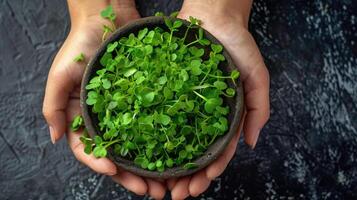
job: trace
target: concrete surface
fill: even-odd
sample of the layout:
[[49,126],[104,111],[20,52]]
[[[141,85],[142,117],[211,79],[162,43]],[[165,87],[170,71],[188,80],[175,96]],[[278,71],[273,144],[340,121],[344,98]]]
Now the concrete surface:
[[[357,2],[350,0],[335,1],[331,0],[297,1],[288,0],[255,0],[250,28],[264,56],[271,75],[271,119],[264,129],[255,150],[250,150],[241,140],[234,159],[222,176],[217,179],[199,199],[357,199],[357,63],[356,24]],[[76,161],[64,139],[54,146],[50,141],[48,130],[41,113],[42,102],[46,77],[53,58],[66,36],[70,25],[65,0],[39,0],[24,1],[19,0],[0,0],[0,166],[0,199],[141,199],[112,182],[110,178],[96,174]],[[176,0],[168,1],[164,0],[150,1],[138,0],[138,7],[143,16],[151,15],[157,11],[170,12],[179,8],[182,2]]]

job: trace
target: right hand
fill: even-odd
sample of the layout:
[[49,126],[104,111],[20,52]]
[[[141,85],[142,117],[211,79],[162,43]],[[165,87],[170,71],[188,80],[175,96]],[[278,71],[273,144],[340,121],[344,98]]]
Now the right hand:
[[[72,27],[68,36],[55,58],[50,70],[48,77],[43,107],[43,113],[49,126],[52,143],[57,141],[66,133],[68,143],[76,158],[81,162],[97,172],[111,176],[115,182],[119,183],[127,189],[139,195],[143,195],[147,193],[154,198],[162,198],[165,193],[165,188],[162,183],[149,179],[142,178],[124,170],[117,168],[116,165],[106,158],[97,159],[92,155],[88,155],[84,153],[84,146],[80,140],[81,133],[72,132],[68,127],[72,120],[76,115],[80,115],[79,96],[80,86],[86,63],[89,61],[102,42],[102,37],[103,33],[102,28],[104,24],[110,26],[110,22],[101,18],[100,11],[95,14],[84,17],[75,13],[71,18]],[[118,26],[123,25],[130,21],[140,17],[136,9],[128,4],[123,6],[113,3],[113,7],[116,11],[117,19],[116,23]],[[73,59],[81,53],[85,54],[85,60],[81,62],[74,62]]]

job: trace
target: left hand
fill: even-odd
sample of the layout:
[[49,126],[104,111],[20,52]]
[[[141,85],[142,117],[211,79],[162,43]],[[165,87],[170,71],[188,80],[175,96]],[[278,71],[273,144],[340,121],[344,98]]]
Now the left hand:
[[[74,1],[68,1],[71,14],[71,28],[70,33],[56,56],[49,73],[43,106],[43,113],[50,128],[52,142],[54,143],[66,134],[69,146],[78,160],[89,167],[93,170],[99,173],[111,176],[114,181],[120,184],[125,188],[139,195],[149,194],[152,198],[163,198],[165,191],[165,187],[161,182],[139,176],[119,168],[107,158],[102,158],[98,159],[91,155],[84,154],[84,146],[80,140],[80,133],[71,131],[68,126],[75,116],[80,114],[79,97],[80,85],[85,67],[85,63],[93,56],[96,50],[102,44],[103,24],[111,26],[108,20],[103,19],[100,15],[100,10],[104,9],[106,5],[104,1],[97,1],[93,2],[73,0]],[[114,0],[112,5],[117,17],[115,24],[119,27],[127,23],[140,17],[132,0]],[[82,52],[85,57],[85,62],[74,62],[73,59]],[[93,8],[93,13],[87,14],[82,14],[80,9],[85,7]],[[97,6],[93,4],[103,5],[104,7]]]

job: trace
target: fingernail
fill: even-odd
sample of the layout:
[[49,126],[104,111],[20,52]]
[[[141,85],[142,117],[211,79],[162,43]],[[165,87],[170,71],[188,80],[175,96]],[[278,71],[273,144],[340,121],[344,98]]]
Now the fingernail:
[[254,136],[253,142],[251,146],[251,149],[254,149],[257,143],[260,133],[261,129],[260,131],[260,128]]
[[52,126],[49,126],[50,135],[52,143],[55,144],[56,140],[55,138],[55,134],[54,130]]

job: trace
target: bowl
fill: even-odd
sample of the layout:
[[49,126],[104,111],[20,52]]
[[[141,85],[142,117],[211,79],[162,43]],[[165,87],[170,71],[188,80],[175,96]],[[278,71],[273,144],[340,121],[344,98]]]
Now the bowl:
[[[197,167],[192,169],[186,169],[181,166],[166,169],[162,172],[146,170],[135,165],[133,161],[127,159],[113,154],[112,150],[109,149],[108,154],[108,158],[110,159],[119,167],[140,176],[145,177],[161,179],[174,178],[190,175],[202,169],[219,157],[233,137],[237,132],[238,127],[242,119],[244,100],[243,95],[244,95],[241,81],[240,78],[236,81],[236,86],[231,80],[227,81],[228,85],[236,90],[236,95],[232,98],[224,98],[224,103],[229,106],[231,112],[227,115],[229,123],[229,129],[227,133],[217,138],[215,142],[211,144],[204,154],[191,162],[196,163]],[[158,27],[168,30],[164,22],[164,17],[147,17],[132,22],[118,29],[103,43],[91,59],[86,68],[83,77],[81,85],[80,102],[81,109],[85,124],[89,135],[93,137],[98,134],[101,135],[98,125],[98,120],[96,114],[91,112],[91,106],[86,104],[87,94],[88,92],[85,87],[93,76],[94,76],[96,71],[100,69],[100,65],[99,60],[106,51],[107,45],[121,38],[127,36],[131,33],[137,34],[138,31],[146,27],[152,29]],[[223,51],[223,55],[226,59],[226,61],[220,63],[219,67],[225,74],[236,68],[231,57],[225,49]],[[213,43],[223,45],[212,35],[208,31],[204,30],[205,37]],[[183,25],[175,35],[183,35],[187,26],[190,22],[183,20]],[[194,35],[191,31],[187,38],[189,42],[194,40]],[[205,46],[206,51],[208,47],[210,46]]]

